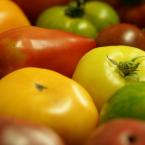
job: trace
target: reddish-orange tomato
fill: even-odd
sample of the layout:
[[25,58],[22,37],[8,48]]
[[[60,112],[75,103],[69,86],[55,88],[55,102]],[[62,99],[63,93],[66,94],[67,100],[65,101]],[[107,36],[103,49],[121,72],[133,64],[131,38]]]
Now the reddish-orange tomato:
[[28,19],[26,17],[21,9],[13,2],[9,0],[0,0],[0,32],[13,28],[22,26],[26,26],[30,25],[30,23]]
[[76,66],[81,57],[87,52],[92,49],[96,47],[96,43],[94,39],[83,37],[70,33],[59,30],[51,30],[35,27],[29,26],[27,27],[22,27],[14,29],[4,32],[0,34],[0,77],[2,77],[8,73],[17,69],[20,68],[28,66],[38,67],[51,69],[68,76],[71,77]]

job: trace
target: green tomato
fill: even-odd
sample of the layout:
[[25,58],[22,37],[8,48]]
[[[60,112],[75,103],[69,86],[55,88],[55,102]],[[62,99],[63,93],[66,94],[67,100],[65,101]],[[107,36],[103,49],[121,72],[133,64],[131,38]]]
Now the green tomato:
[[78,4],[74,2],[67,6],[56,6],[48,9],[43,12],[40,15],[37,20],[36,25],[40,27],[55,29],[59,29],[64,30],[70,32],[76,33],[76,34],[92,38],[96,38],[97,35],[99,31],[100,31],[106,27],[111,25],[114,24],[119,23],[119,19],[117,14],[108,4],[101,2],[87,2],[84,4],[79,3],[80,0],[78,0]]
[[76,33],[76,34],[88,37],[95,38],[97,34],[96,30],[92,23],[88,20],[84,18],[78,18],[80,17],[74,18],[72,18],[66,15],[65,13],[66,7],[64,6],[56,6],[58,7],[53,7],[49,9],[48,9],[41,14],[37,21],[37,26],[43,27],[46,28],[65,30],[66,31]]
[[100,31],[107,27],[112,25],[115,24],[119,23],[119,17],[117,13],[111,6],[106,3],[101,2],[97,1],[90,1],[85,4],[85,8],[86,18],[92,22],[95,26],[98,31]]
[[133,47],[127,46],[105,46],[107,47],[102,47],[94,49],[90,51],[82,57],[77,66],[73,75],[73,79],[81,84],[90,94],[92,96],[97,107],[100,110],[103,104],[120,88],[128,83],[136,81],[145,81],[145,52],[139,49]]

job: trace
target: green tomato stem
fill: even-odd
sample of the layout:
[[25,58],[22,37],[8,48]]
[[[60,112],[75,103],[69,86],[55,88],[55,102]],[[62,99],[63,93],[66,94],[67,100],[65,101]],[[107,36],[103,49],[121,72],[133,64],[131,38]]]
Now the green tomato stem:
[[121,61],[118,63],[112,59],[107,56],[108,59],[111,63],[112,61],[112,64],[116,65],[118,69],[121,76],[125,78],[126,77],[130,76],[137,75],[138,68],[141,63],[135,61],[138,59],[142,57],[145,57],[145,56],[136,57],[128,61],[124,61],[124,62]]
[[70,17],[75,18],[79,17],[79,18],[84,16],[85,12],[84,11],[84,6],[85,0],[76,0],[68,6],[65,11],[65,14]]

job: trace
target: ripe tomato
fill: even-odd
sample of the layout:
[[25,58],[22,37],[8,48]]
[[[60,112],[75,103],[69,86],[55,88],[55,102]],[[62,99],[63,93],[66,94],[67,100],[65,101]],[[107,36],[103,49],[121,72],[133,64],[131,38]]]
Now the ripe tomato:
[[95,127],[97,122],[98,116],[96,108],[91,98],[84,88],[82,88],[79,84],[72,80],[62,75],[52,71],[44,69],[34,68],[24,68],[11,73],[2,79],[0,85],[0,114],[6,114],[17,117],[27,120],[45,125],[52,128],[62,136],[68,145],[80,145],[84,142]]
[[25,67],[28,66],[38,67],[51,69],[68,76],[71,77],[78,62],[81,57],[92,48],[96,47],[96,43],[95,40],[84,37],[83,37],[62,31],[58,30],[49,30],[36,27],[29,26],[27,27],[22,27],[10,30],[0,34],[0,77],[2,77],[8,73],[19,68]]
[[[34,124],[27,122],[23,121],[25,120],[20,120],[20,119],[9,116],[0,116],[0,145],[60,145],[64,145],[63,141],[61,139],[54,131],[49,128],[49,130],[47,127]],[[52,143],[53,141],[53,144]]]
[[[145,36],[143,31],[134,25],[126,23],[121,23],[119,24],[118,24],[108,27],[99,33],[99,34],[96,41],[97,41],[97,46],[103,46],[120,45],[126,45],[135,47],[145,50]],[[109,37],[112,36],[114,37]]]
[[116,91],[127,83],[134,81],[145,81],[145,52],[142,50],[133,47],[127,46],[105,46],[107,47],[102,47],[94,49],[85,54],[78,64],[74,73],[73,78],[88,90],[88,91],[94,99],[95,103],[99,110],[102,106]]
[[25,26],[30,25],[29,21],[28,20],[20,8],[13,2],[9,0],[0,0],[0,32],[13,28],[21,26]]

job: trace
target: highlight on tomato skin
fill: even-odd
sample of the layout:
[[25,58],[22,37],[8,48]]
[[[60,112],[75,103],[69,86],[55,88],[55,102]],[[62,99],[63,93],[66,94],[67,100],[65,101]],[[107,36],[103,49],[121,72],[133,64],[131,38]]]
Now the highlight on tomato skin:
[[116,91],[127,84],[136,81],[145,81],[145,62],[144,64],[145,56],[145,51],[138,48],[124,45],[120,45],[116,46],[112,46],[108,46],[98,47],[94,49],[93,49],[84,55],[80,60],[75,70],[73,75],[73,79],[79,83],[89,92],[93,99],[99,111],[101,111],[101,109],[105,103],[109,100]]
[[33,67],[25,67],[27,68],[22,68],[12,72],[1,79],[0,84],[0,113],[5,114],[19,118],[36,123],[42,124],[55,130],[64,140],[67,145],[78,145],[83,144],[89,135],[95,128],[98,122],[98,117],[99,117],[97,109],[91,97],[85,89],[81,85],[69,78],[61,74],[51,70]]
[[0,145],[21,145],[19,144],[28,145],[51,145],[65,145],[63,141],[57,133],[53,130],[45,126],[41,125],[22,120],[22,119],[6,115],[0,115]]
[[[121,23],[108,27],[101,32],[100,33],[97,38],[96,41],[97,41],[97,45],[98,47],[101,46],[119,45],[124,45],[131,46],[142,49],[143,50],[145,50],[145,37],[144,32],[135,25],[126,23]],[[109,37],[112,36],[114,37]]]
[[120,21],[117,13],[110,5],[102,1],[90,1],[74,0],[73,2],[67,5],[63,6],[56,6],[49,8],[48,8],[41,13],[38,17],[36,21],[36,25],[40,27],[51,29],[56,29],[63,30],[67,32],[72,32],[79,35],[87,37],[96,39],[98,33],[104,29],[104,28],[114,24],[116,24]]
[[134,145],[143,145],[145,142],[145,136],[144,138],[145,130],[145,122],[137,119],[121,118],[117,118],[119,119],[114,119],[103,124],[102,124],[94,130],[92,134],[89,138],[85,145]]
[[51,69],[56,71],[67,76],[71,77],[76,66],[80,58],[87,52],[92,49],[96,47],[96,41],[93,39],[88,38],[79,36],[72,33],[65,32],[60,30],[56,30],[40,28],[32,26],[27,26],[29,27],[21,27],[0,33],[0,49],[1,47],[0,55],[0,77],[2,77],[11,72],[19,68],[30,66]]

